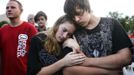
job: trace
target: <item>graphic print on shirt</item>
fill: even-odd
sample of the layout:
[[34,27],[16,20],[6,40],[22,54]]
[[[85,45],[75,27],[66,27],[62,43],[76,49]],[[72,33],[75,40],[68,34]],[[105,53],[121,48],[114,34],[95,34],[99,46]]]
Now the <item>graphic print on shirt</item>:
[[75,37],[76,37],[81,49],[85,54],[86,56],[93,57],[99,57],[108,55],[113,53],[112,46],[112,29],[113,23],[114,21],[112,19],[102,18],[98,25],[95,29],[91,30],[84,29],[82,28],[76,31],[75,33]]
[[24,57],[27,51],[26,50],[26,45],[28,38],[27,34],[20,34],[18,37],[18,41],[17,54],[17,58],[22,57]]

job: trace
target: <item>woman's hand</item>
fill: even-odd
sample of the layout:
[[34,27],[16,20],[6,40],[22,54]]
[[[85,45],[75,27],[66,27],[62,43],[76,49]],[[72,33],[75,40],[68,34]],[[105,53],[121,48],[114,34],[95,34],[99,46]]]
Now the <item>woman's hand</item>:
[[79,53],[72,52],[68,53],[65,57],[60,60],[63,61],[64,66],[71,66],[81,64],[83,63],[85,59],[85,55],[84,55],[80,53]]
[[64,41],[63,46],[63,48],[66,47],[72,48],[73,52],[79,53],[80,51],[81,53],[80,48],[80,47],[78,43],[75,38],[74,36],[72,40],[72,38],[68,38],[68,39]]

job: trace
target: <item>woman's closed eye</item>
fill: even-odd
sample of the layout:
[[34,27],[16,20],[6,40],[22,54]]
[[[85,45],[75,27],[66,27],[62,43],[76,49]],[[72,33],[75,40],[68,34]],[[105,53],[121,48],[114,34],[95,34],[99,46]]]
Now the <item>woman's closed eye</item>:
[[63,32],[67,32],[67,29],[65,28],[63,28]]

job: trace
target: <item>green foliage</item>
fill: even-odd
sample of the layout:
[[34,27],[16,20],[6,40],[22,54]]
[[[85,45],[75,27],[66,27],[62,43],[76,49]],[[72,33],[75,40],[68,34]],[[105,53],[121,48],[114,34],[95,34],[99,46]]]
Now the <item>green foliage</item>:
[[2,21],[0,22],[0,26],[1,28],[4,24],[8,24],[8,22],[6,21]]
[[129,31],[133,32],[134,30],[134,16],[130,17],[129,16],[121,17],[124,15],[122,13],[114,12],[109,12],[109,15],[107,16],[117,19],[119,21],[127,32]]
[[123,13],[122,15],[122,13],[114,12],[109,12],[109,16],[118,20],[118,19],[122,18]]

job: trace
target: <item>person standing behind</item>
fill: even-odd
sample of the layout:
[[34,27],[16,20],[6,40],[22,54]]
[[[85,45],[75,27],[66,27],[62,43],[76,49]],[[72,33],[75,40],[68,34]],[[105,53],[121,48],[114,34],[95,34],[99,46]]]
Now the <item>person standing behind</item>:
[[35,25],[34,15],[33,14],[29,14],[27,20],[28,22],[34,25]]
[[35,26],[35,27],[38,31],[38,27],[36,23],[35,24],[34,15],[33,14],[29,14],[27,20],[28,22],[34,26]]
[[[89,3],[89,0],[66,0],[65,3],[64,8],[64,12],[68,15],[74,20],[76,21],[78,25],[77,26],[78,28],[74,34],[77,41],[80,46],[80,49],[87,57],[84,63],[78,66],[74,66],[64,69],[64,74],[67,75],[97,75],[111,75],[109,74],[116,75],[122,75],[122,68],[127,65],[131,63],[132,54],[130,48],[131,46],[132,48],[132,44],[126,33],[119,22],[116,20],[111,18],[99,17],[95,16],[91,11]],[[71,42],[69,45],[75,42]]]
[[19,1],[15,0],[11,0],[7,3],[6,10],[6,14],[9,19],[11,23],[7,25],[6,25],[0,29],[0,51],[2,55],[2,75],[26,75],[27,67],[27,57],[29,56],[27,56],[29,49],[30,41],[31,39],[37,32],[36,28],[32,25],[27,22],[22,21],[20,18],[20,16],[23,10],[22,5]]
[[47,16],[43,11],[39,11],[35,16],[34,18],[35,22],[39,25],[38,26],[37,28],[39,32],[44,31],[46,31],[47,18]]

